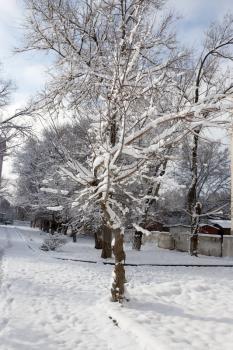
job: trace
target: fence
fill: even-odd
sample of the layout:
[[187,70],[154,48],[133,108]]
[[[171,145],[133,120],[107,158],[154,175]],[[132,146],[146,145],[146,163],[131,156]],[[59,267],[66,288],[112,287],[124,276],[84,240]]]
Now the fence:
[[[233,257],[233,236],[223,236],[223,240],[220,235],[200,234],[198,236],[198,253],[203,255],[219,257]],[[178,232],[174,233],[166,232],[160,232],[158,239],[158,247],[172,250],[174,249],[179,251],[188,252],[190,244],[190,238],[191,234],[188,232]]]

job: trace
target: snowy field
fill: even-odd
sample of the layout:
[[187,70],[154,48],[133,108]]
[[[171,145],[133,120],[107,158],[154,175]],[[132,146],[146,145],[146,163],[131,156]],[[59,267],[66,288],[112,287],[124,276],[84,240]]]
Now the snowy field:
[[[127,266],[126,270],[128,282],[127,287],[131,300],[123,306],[109,302],[109,291],[112,266],[101,264],[100,252],[93,248],[94,242],[88,238],[79,238],[76,244],[70,242],[57,252],[44,252],[39,250],[44,234],[26,227],[1,227],[0,234],[0,350],[120,350],[170,350],[174,349],[185,350],[194,349],[233,350],[233,267],[136,266]],[[192,264],[233,264],[233,260],[207,257],[193,258],[187,254],[158,249],[152,245],[143,246],[141,252],[131,251],[129,246],[126,247],[127,263]],[[57,259],[66,258],[97,261],[97,264]]]

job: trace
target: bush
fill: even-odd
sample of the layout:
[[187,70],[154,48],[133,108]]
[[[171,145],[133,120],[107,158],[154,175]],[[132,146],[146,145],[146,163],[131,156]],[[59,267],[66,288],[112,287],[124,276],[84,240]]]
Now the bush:
[[57,249],[59,247],[67,243],[67,239],[66,238],[61,236],[57,234],[55,235],[50,235],[48,238],[44,239],[43,243],[40,249],[45,251],[49,251],[49,250],[53,251]]

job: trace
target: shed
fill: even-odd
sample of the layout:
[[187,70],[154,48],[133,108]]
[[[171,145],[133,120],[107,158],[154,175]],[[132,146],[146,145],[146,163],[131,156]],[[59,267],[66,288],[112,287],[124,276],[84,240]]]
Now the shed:
[[151,221],[145,225],[144,226],[145,229],[149,231],[163,231],[163,223],[162,223],[158,221]]
[[230,235],[231,233],[231,220],[226,220],[222,219],[217,220],[216,218],[216,220],[210,219],[212,220],[208,220],[215,226],[213,227],[219,228],[221,232],[219,233],[225,235]]
[[198,232],[204,234],[215,234],[213,235],[221,234],[221,229],[213,225],[207,224],[200,224]]

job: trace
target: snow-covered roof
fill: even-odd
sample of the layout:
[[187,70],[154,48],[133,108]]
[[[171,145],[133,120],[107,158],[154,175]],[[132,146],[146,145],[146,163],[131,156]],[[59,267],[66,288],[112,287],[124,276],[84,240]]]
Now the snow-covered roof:
[[216,224],[223,228],[231,228],[231,220],[211,220],[209,221],[213,224]]

